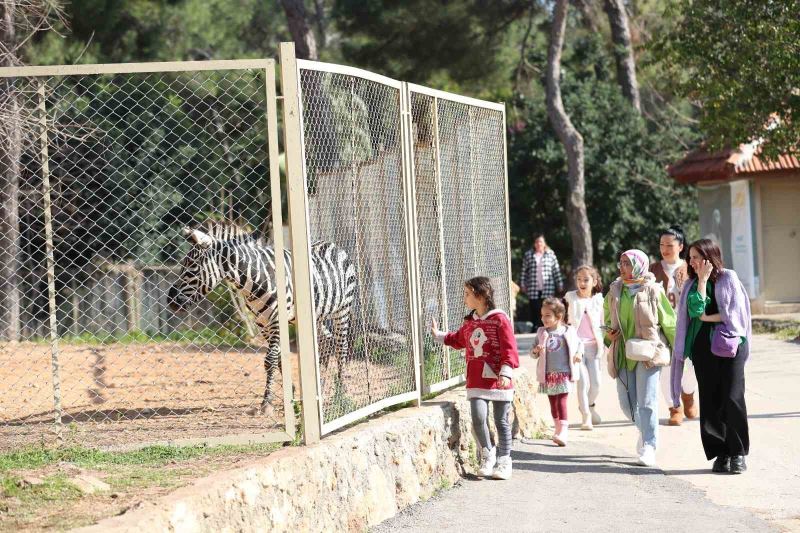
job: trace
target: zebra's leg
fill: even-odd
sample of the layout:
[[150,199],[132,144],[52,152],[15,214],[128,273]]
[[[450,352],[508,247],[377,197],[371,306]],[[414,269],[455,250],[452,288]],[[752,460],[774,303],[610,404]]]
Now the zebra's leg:
[[276,368],[280,369],[281,354],[280,351],[280,338],[277,330],[268,333],[267,338],[268,345],[264,360],[264,364],[266,375],[266,383],[263,398],[260,409],[262,413],[272,410],[272,406],[273,394],[272,389],[274,384],[275,372]]
[[334,315],[332,319],[333,325],[333,333],[338,375],[340,383],[344,386],[343,371],[348,359],[349,353],[349,347],[348,338],[350,322],[350,310],[346,309]]

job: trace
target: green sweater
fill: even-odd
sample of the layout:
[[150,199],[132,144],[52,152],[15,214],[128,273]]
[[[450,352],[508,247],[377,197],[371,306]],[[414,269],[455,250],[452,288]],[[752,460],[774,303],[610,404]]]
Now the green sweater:
[[[635,323],[633,313],[633,296],[628,292],[627,288],[623,287],[620,296],[619,320],[624,339],[636,338]],[[658,304],[658,322],[671,347],[674,343],[676,324],[676,316],[665,293],[662,292]],[[627,368],[630,372],[634,369],[638,361],[626,359],[624,349],[624,342],[618,342],[615,357],[617,368]],[[608,296],[604,303],[604,321],[607,326],[611,327],[611,317]],[[605,338],[609,345],[611,340]]]
[[689,318],[689,323],[687,329],[684,351],[684,358],[692,359],[692,351],[695,340],[703,324],[699,317],[702,315],[714,299],[714,288],[713,283],[709,280],[706,285],[706,298],[701,297],[697,289],[697,281],[693,281],[693,286],[687,297],[687,310]]

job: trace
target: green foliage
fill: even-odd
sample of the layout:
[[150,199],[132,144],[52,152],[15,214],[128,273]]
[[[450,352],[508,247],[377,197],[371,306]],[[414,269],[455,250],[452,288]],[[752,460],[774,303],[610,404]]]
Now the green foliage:
[[23,504],[34,501],[56,501],[75,500],[81,498],[81,493],[79,489],[68,481],[65,475],[61,474],[44,477],[42,484],[26,487],[18,476],[0,474],[0,493],[6,498],[19,498]]
[[[666,175],[665,165],[679,157],[684,143],[693,138],[693,132],[674,118],[672,123],[653,124],[640,117],[623,97],[616,82],[608,76],[613,70],[608,53],[602,49],[598,40],[591,36],[574,43],[570,60],[565,62],[562,89],[565,106],[573,122],[584,138],[587,212],[593,231],[595,262],[608,278],[614,275],[618,254],[625,249],[637,247],[657,256],[658,231],[678,222],[691,231],[697,216],[694,189],[677,184]],[[542,99],[520,99],[515,104],[515,114],[509,125],[509,189],[512,245],[514,266],[518,269],[524,252],[530,246],[535,233],[544,232],[551,246],[565,264],[572,253],[564,208],[567,174],[564,151],[548,121],[545,103]]]
[[230,0],[72,0],[64,6],[71,27],[60,29],[67,39],[53,33],[39,35],[25,50],[28,64],[49,64],[115,62],[203,59],[237,59],[245,57],[269,57],[274,55],[277,43],[288,38],[284,16],[278,0],[237,0],[234,6]]
[[388,0],[336,0],[332,15],[340,31],[348,38],[341,41],[341,53],[346,62],[370,69],[401,79],[418,83],[434,82],[437,87],[453,90],[459,86],[468,86],[473,94],[506,86],[516,58],[516,45],[510,45],[510,38],[514,34],[512,24],[526,13],[533,4],[537,10],[543,9],[538,2],[507,0],[488,2],[439,2],[434,5],[424,0],[400,2]]
[[328,420],[331,416],[336,417],[349,413],[354,412],[358,407],[355,401],[348,395],[342,382],[337,375],[335,378],[333,394],[325,401],[324,411]]
[[[750,90],[769,112],[787,108],[775,102],[797,85],[797,17],[784,16],[799,2],[767,3],[674,0],[666,15],[657,0],[642,0],[630,4],[644,115],[636,116],[620,96],[604,17],[598,18],[599,35],[590,32],[575,9],[571,9],[563,61],[565,105],[586,142],[586,194],[597,262],[610,277],[618,250],[636,245],[655,254],[658,228],[681,221],[692,237],[696,211],[693,190],[675,185],[662,170],[698,140],[688,103],[671,92],[674,78],[683,94],[700,95],[698,88],[724,89],[719,112],[706,105],[704,125],[718,113],[720,125],[741,130],[724,138],[739,141],[758,131],[766,116],[748,103],[737,104],[738,91]],[[508,99],[511,247],[515,269],[534,232],[543,231],[565,265],[572,252],[564,212],[566,173],[563,149],[550,128],[545,110],[542,79],[547,57],[550,3],[521,0],[428,2],[377,0],[322,0],[323,19],[310,22],[327,25],[327,42],[319,41],[322,58],[368,68],[401,79],[494,100]],[[235,213],[255,227],[261,227],[269,196],[263,157],[263,127],[239,128],[243,118],[264,108],[242,80],[211,84],[179,77],[190,91],[148,81],[127,97],[112,80],[87,88],[75,102],[75,117],[99,125],[112,141],[111,161],[98,176],[109,189],[109,210],[100,223],[106,252],[146,262],[175,256],[181,244],[175,235],[188,218],[220,213],[220,191],[233,192]],[[230,0],[74,0],[66,7],[72,26],[63,39],[51,33],[39,34],[25,47],[29,63],[106,62],[275,56],[276,43],[289,38],[283,8],[278,0],[241,0],[232,10]],[[343,159],[370,160],[381,141],[376,133],[390,128],[351,132],[340,129],[347,121],[333,120],[316,144],[309,138],[309,152],[329,150],[330,136],[356,136],[343,153],[324,153],[328,165]],[[324,84],[339,119],[349,99],[356,97],[358,115],[370,110],[370,96]],[[213,101],[225,109],[231,146],[228,154],[214,134]],[[650,35],[667,35],[660,48],[644,46]],[[524,74],[515,85],[524,36]],[[769,134],[773,137],[793,131],[786,126]],[[201,180],[207,192],[200,193],[195,180]],[[462,358],[453,355],[450,362],[457,366]],[[326,171],[324,164],[308,172]]]
[[[653,45],[656,57],[665,67],[679,93],[699,102],[701,109],[701,127],[712,148],[731,147],[763,136],[763,156],[774,158],[783,153],[797,152],[800,133],[800,45],[800,0],[765,1],[731,0],[671,0],[666,17],[680,20],[671,31],[662,35]],[[781,119],[780,127],[764,129],[773,113]]]
[[270,452],[280,446],[275,444],[249,444],[247,445],[232,445],[208,446],[204,445],[184,446],[149,446],[137,450],[117,452],[78,447],[53,449],[41,447],[28,447],[12,452],[0,454],[0,472],[4,473],[12,470],[33,469],[61,462],[67,462],[83,468],[94,469],[117,465],[139,465],[160,466],[176,461],[184,461],[205,456],[221,456],[245,453]]

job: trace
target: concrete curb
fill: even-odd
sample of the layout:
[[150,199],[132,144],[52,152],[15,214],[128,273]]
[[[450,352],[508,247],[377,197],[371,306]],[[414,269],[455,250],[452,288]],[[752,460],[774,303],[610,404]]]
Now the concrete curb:
[[[477,453],[471,431],[469,408],[464,388],[442,395],[418,408],[409,408],[377,417],[325,438],[317,445],[306,447],[286,447],[262,460],[238,469],[213,474],[156,501],[145,503],[119,516],[103,520],[96,525],[75,530],[82,533],[153,531],[195,532],[364,530],[393,516],[410,505],[429,498],[439,490],[450,487],[463,476],[474,472]],[[526,358],[515,374],[515,436],[533,438],[544,425],[534,403],[537,390],[533,362]]]

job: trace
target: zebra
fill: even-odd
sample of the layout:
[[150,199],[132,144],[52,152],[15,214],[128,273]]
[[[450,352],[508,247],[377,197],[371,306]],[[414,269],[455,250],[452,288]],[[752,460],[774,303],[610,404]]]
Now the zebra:
[[[266,383],[261,408],[262,414],[271,404],[275,368],[280,365],[280,345],[274,249],[249,232],[234,224],[210,221],[197,227],[185,227],[182,232],[192,246],[182,261],[178,279],[169,292],[169,307],[174,311],[180,311],[210,293],[222,280],[233,284],[245,299],[248,307],[254,314],[261,333],[268,345],[264,360]],[[340,381],[343,365],[348,355],[348,334],[356,287],[356,270],[346,251],[332,242],[318,241],[311,245],[311,266],[313,285],[314,308],[319,331],[333,338]],[[291,254],[284,249],[287,309],[290,321],[295,322],[293,286],[291,274]],[[331,331],[325,327],[326,320],[332,323]]]

